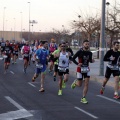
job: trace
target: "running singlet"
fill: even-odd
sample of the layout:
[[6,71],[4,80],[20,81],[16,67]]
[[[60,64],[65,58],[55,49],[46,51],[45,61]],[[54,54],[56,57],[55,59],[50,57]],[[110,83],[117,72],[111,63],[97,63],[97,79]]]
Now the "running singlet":
[[30,47],[28,46],[24,46],[23,51],[24,57],[29,57],[30,49]]
[[[82,66],[80,67],[88,67],[86,69],[86,73],[88,68],[89,70],[89,62],[92,62],[92,53],[93,52],[89,51],[80,50],[78,51],[77,52],[73,57],[73,62],[77,65],[80,63],[82,63]],[[77,72],[81,72],[81,68],[79,67],[77,67]],[[78,62],[75,60],[78,56]]]
[[11,55],[12,50],[11,46],[5,46],[4,50],[4,54],[8,56],[9,58]]
[[[60,55],[58,61],[58,69],[62,71],[66,70],[67,69],[69,68],[69,56],[67,52],[64,53],[60,52]],[[64,69],[65,70],[63,70],[63,69]]]
[[40,61],[39,63],[45,65],[47,60],[48,52],[46,49],[42,48],[40,50],[39,48],[36,52],[36,55]]
[[50,43],[49,46],[50,53],[53,53],[57,48],[56,44],[52,45],[52,43]]
[[[107,66],[113,70],[118,70],[119,69],[119,65],[118,64],[120,61],[120,52],[118,51],[116,52],[112,50],[108,50],[106,54],[105,55],[103,60],[105,61],[109,61],[108,62]],[[115,57],[115,59],[113,60],[111,60],[111,57]]]

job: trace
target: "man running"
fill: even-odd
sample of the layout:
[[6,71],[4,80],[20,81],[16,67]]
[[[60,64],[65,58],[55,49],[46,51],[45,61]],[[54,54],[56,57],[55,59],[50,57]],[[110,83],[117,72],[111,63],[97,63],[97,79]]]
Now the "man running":
[[43,47],[39,49],[35,52],[34,57],[36,60],[36,66],[35,73],[32,79],[32,82],[36,81],[35,80],[39,75],[40,73],[41,75],[41,81],[40,90],[38,91],[43,92],[45,91],[44,88],[44,82],[46,71],[47,66],[46,68],[46,62],[48,58],[49,53],[47,49],[46,49],[48,45],[48,42],[46,41],[42,41]]
[[53,52],[52,54],[54,57],[53,62],[54,60],[54,74],[53,75],[54,79],[53,77],[54,81],[56,81],[56,77],[58,72],[58,57],[55,56],[59,53],[60,53],[61,48],[61,44],[60,42],[58,49]]
[[[73,57],[73,61],[77,66],[77,79],[72,83],[71,88],[73,89],[77,86],[82,86],[83,81],[84,83],[83,93],[83,97],[81,98],[81,102],[86,104],[87,103],[89,102],[87,101],[86,96],[88,91],[88,87],[90,78],[90,73],[89,62],[93,63],[94,61],[92,58],[92,53],[93,52],[89,51],[89,42],[88,40],[84,40],[83,43],[83,49],[81,49],[75,53],[75,55]],[[78,62],[77,63],[76,58],[78,58]],[[84,81],[83,80],[84,78]]]
[[101,87],[100,94],[103,94],[105,89],[105,87],[111,75],[112,73],[113,75],[115,80],[115,84],[114,91],[115,89],[114,96],[113,98],[118,99],[120,99],[120,96],[118,94],[119,86],[118,82],[119,84],[119,73],[120,59],[120,52],[118,51],[119,47],[119,42],[118,41],[114,41],[113,44],[113,49],[107,51],[107,52],[104,57],[104,61],[108,61],[107,68],[106,66],[105,78],[103,82],[102,89]]
[[57,46],[55,42],[55,39],[51,39],[51,43],[49,45],[49,49],[48,47],[50,54],[50,60],[49,58],[50,63],[49,72],[52,72],[53,70],[54,62],[53,58],[54,60],[54,56],[52,54],[57,48]]
[[29,63],[30,55],[32,52],[32,50],[30,46],[29,47],[29,42],[27,40],[26,43],[21,49],[21,54],[23,55],[24,63],[24,67],[23,72],[26,73],[26,69],[27,69]]
[[10,64],[11,56],[13,50],[11,46],[10,45],[9,41],[7,40],[6,39],[6,44],[3,50],[3,54],[4,62],[4,73],[5,75]]
[[66,45],[67,44],[63,43],[61,45],[61,50],[58,55],[55,56],[58,57],[58,69],[59,83],[59,88],[58,95],[62,95],[62,88],[65,88],[66,86],[66,82],[68,81],[69,73],[69,64],[70,62],[69,57],[72,55],[68,52],[66,52]]

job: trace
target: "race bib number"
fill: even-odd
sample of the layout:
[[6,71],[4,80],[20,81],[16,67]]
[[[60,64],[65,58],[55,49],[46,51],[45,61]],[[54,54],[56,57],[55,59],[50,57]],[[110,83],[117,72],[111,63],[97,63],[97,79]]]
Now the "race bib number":
[[24,54],[24,57],[29,57],[29,54]]
[[89,68],[87,67],[81,67],[81,73],[85,73],[89,72]]
[[110,68],[112,70],[119,70],[119,69],[118,65],[111,65]]
[[59,72],[66,72],[66,68],[58,68],[59,70]]
[[43,65],[41,64],[36,64],[36,67],[40,69],[44,68],[43,67]]

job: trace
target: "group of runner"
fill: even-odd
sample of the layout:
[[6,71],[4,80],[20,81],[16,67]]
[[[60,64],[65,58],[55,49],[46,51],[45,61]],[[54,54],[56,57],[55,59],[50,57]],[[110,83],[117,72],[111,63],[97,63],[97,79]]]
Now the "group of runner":
[[[27,40],[25,44],[21,45],[21,48],[13,39],[12,43],[9,43],[8,39],[5,43],[1,41],[1,54],[4,58],[4,72],[5,74],[10,64],[11,59],[12,60],[12,64],[16,64],[16,59],[18,58],[19,52],[21,56],[22,55],[24,62],[23,72],[26,73],[27,68],[31,61],[35,64],[35,72],[32,78],[32,82],[35,82],[36,78],[40,75],[41,75],[40,80],[40,92],[44,92],[45,91],[44,86],[44,81],[46,74],[46,70],[49,69],[49,73],[52,74],[53,72],[53,80],[56,81],[58,75],[58,82],[59,86],[58,91],[58,95],[62,95],[63,93],[63,87],[64,89],[69,78],[69,66],[72,62],[76,64],[77,65],[77,69],[76,73],[77,77],[73,82],[71,85],[72,90],[73,89],[77,86],[82,86],[83,81],[84,82],[83,93],[81,100],[82,103],[88,103],[86,96],[88,91],[88,87],[90,78],[90,70],[89,63],[94,63],[95,61],[92,56],[92,52],[90,50],[89,42],[88,40],[84,40],[81,48],[80,48],[74,55],[72,50],[69,46],[69,42],[63,41],[57,45],[55,39],[51,39],[50,43],[47,42],[49,41],[39,41],[41,42],[35,41],[34,45],[31,46]],[[113,49],[108,51],[104,57],[104,61],[109,61],[108,65],[106,70],[105,79],[103,82],[102,88],[101,88],[100,92],[102,95],[105,89],[105,86],[110,77],[112,73],[115,78],[115,90],[114,97],[115,99],[119,99],[118,90],[119,74],[119,70],[120,58],[119,60],[120,52],[118,51],[119,47],[119,43],[120,42],[117,41],[113,42]],[[76,61],[76,58],[78,58],[78,61]]]

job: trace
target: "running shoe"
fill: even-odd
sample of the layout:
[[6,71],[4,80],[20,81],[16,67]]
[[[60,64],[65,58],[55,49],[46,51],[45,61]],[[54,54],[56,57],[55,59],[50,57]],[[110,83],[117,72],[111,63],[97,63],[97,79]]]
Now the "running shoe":
[[81,97],[81,102],[85,104],[89,103],[88,102],[84,96],[82,99]]
[[44,92],[45,91],[43,87],[40,87],[42,88],[38,91],[40,92]]
[[75,81],[71,84],[71,88],[74,89],[76,86],[76,81],[78,80],[73,80]]
[[66,82],[65,84],[64,80],[62,80],[62,88],[66,88]]
[[53,80],[56,81],[56,77],[54,76]]
[[34,76],[32,79],[32,82],[36,81],[35,80]]
[[58,93],[58,95],[62,95],[62,90],[59,90]]
[[115,94],[113,98],[116,99],[120,99],[120,96],[116,95]]
[[105,89],[105,87],[102,87],[100,91],[100,94],[103,94]]
[[23,72],[26,73],[26,69],[24,67]]

